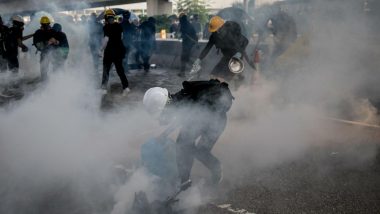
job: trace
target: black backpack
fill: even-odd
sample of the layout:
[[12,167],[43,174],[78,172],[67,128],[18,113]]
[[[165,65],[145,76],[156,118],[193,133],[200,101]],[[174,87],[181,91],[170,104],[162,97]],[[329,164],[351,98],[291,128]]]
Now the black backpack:
[[232,49],[238,52],[244,51],[247,46],[249,42],[247,38],[242,34],[241,26],[237,23],[232,21],[227,21],[219,31],[217,35],[218,37],[216,45],[217,48],[226,49]]
[[232,95],[227,83],[222,83],[217,80],[210,80],[208,81],[194,81],[190,82],[186,81],[183,82],[183,89],[181,92],[185,95],[190,96],[188,97],[196,103],[200,104],[209,108],[214,112],[224,113],[228,112],[232,105],[234,98]]

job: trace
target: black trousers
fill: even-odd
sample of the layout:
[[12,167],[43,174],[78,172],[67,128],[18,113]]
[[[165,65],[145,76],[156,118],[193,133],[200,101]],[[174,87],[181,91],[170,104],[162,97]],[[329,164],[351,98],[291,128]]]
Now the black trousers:
[[183,43],[182,45],[181,62],[181,66],[180,70],[181,72],[185,72],[186,68],[186,65],[189,63],[192,52],[193,46],[194,48],[194,43],[190,43],[190,44]]
[[226,80],[226,81],[230,81],[234,76],[235,75],[231,72],[230,71],[228,65],[231,58],[230,56],[223,56],[222,58],[214,68],[211,73],[211,75],[218,77],[220,77]]
[[[227,118],[225,113],[223,114],[216,114],[211,116],[201,117],[194,118],[186,122],[182,127],[180,131],[179,135],[177,139],[177,165],[180,178],[182,183],[186,181],[190,178],[191,170],[193,165],[194,157],[198,160],[210,170],[212,174],[214,174],[221,170],[221,166],[220,162],[211,152],[213,147],[223,132],[226,126]],[[200,137],[198,143],[195,141]]]
[[11,55],[7,56],[7,61],[8,69],[13,72],[16,73],[19,71],[19,63],[18,56],[16,55]]
[[121,57],[114,57],[116,58],[107,57],[105,56],[103,60],[103,70],[102,85],[107,85],[109,78],[109,74],[112,64],[114,64],[118,75],[121,81],[123,89],[128,88],[129,84],[126,76],[124,72],[123,63],[123,58]]

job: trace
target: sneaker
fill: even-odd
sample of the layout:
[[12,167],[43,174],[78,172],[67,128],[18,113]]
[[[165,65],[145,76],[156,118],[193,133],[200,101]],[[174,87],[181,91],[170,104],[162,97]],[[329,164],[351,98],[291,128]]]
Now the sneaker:
[[122,96],[127,96],[130,91],[130,89],[129,88],[125,88],[122,93]]

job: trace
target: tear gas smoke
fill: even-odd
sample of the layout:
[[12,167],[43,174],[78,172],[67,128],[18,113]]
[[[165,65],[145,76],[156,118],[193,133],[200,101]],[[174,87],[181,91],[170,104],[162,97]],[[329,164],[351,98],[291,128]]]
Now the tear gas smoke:
[[[125,106],[106,112],[99,111],[100,98],[93,85],[99,85],[91,76],[92,67],[86,41],[88,37],[85,27],[60,19],[63,31],[67,33],[71,48],[67,66],[59,72],[49,74],[50,78],[47,84],[32,92],[25,98],[0,111],[0,206],[0,213],[14,214],[19,213],[107,213],[118,214],[125,213],[130,209],[135,191],[146,191],[150,200],[161,196],[154,195],[154,179],[140,170],[135,173],[126,184],[121,184],[114,181],[116,175],[111,171],[113,165],[121,163],[128,167],[137,163],[139,158],[139,147],[147,138],[158,135],[161,129],[156,122],[140,108]],[[234,93],[236,100],[230,112],[227,128],[213,150],[224,166],[224,179],[235,185],[253,170],[260,168],[269,168],[281,163],[298,159],[314,146],[322,146],[330,142],[346,143],[362,140],[363,132],[348,133],[322,119],[327,116],[346,116],[350,119],[378,123],[377,113],[368,96],[362,95],[363,88],[377,91],[378,83],[372,80],[379,63],[376,58],[375,42],[363,39],[359,43],[355,32],[360,32],[359,37],[366,39],[368,35],[367,26],[361,13],[349,7],[338,7],[340,16],[336,19],[317,12],[311,15],[312,32],[309,32],[310,52],[307,58],[291,56],[288,62],[297,65],[297,70],[283,71],[285,67],[279,67],[280,72],[287,72],[285,75],[274,72],[262,79],[261,86],[253,89],[243,88]],[[39,58],[33,51],[21,56],[21,68],[26,77],[39,75]],[[186,207],[201,204],[200,195],[196,186],[184,196],[182,207]],[[359,156],[364,162],[372,160],[375,150],[371,147],[368,151],[352,152],[355,162]],[[39,13],[26,28],[25,35],[39,29],[38,17],[46,13]],[[197,164],[193,174],[196,180],[209,175]],[[318,7],[325,12],[331,5],[324,3],[312,3],[312,7]]]

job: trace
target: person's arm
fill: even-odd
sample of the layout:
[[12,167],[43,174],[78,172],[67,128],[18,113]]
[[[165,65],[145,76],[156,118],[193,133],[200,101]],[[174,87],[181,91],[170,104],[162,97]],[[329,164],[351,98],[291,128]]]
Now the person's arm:
[[22,39],[23,39],[22,35],[22,31],[18,31],[17,34],[17,41],[18,47],[19,47],[21,48],[23,52],[27,52],[28,50],[27,46],[23,44]]
[[22,41],[28,40],[29,39],[33,37],[34,35],[35,34],[32,34],[22,37]]
[[28,51],[28,47],[27,46],[23,44],[22,39],[23,38],[19,38],[17,39],[18,47],[20,47],[21,48],[23,52],[27,52]]
[[107,46],[109,39],[109,37],[108,36],[104,36],[104,39],[103,37],[100,50],[102,53]]
[[204,59],[208,54],[211,49],[215,43],[214,35],[212,34],[210,37],[208,42],[206,46],[202,51],[199,57],[200,60]]

